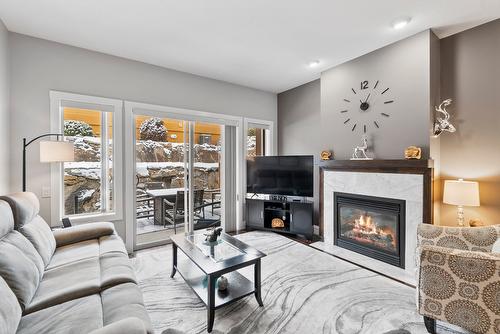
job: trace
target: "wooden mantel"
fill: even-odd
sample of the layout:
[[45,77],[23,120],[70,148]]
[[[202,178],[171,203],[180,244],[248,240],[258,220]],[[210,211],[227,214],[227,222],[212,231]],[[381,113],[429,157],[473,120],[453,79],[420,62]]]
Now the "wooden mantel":
[[319,162],[320,174],[320,236],[323,237],[323,232],[324,224],[323,220],[324,212],[323,194],[324,184],[324,172],[329,170],[374,173],[389,173],[412,174],[419,174],[423,175],[423,219],[425,223],[432,223],[433,215],[433,160],[405,160],[402,159],[398,160],[330,160]]
[[375,170],[380,170],[383,172],[388,172],[388,170],[399,172],[406,169],[413,169],[427,170],[433,168],[433,160],[404,160],[398,159],[400,160],[332,160],[322,161],[318,164],[321,169],[344,170],[364,170],[372,172]]

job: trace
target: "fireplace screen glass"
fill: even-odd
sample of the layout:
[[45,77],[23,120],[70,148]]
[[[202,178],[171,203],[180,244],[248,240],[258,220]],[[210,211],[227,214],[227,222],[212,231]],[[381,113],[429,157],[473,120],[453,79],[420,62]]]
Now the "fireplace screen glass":
[[339,207],[340,232],[342,239],[349,239],[363,245],[374,248],[393,254],[398,254],[398,231],[398,215],[390,212],[378,212],[374,210],[366,209],[361,209],[350,206],[343,205]]

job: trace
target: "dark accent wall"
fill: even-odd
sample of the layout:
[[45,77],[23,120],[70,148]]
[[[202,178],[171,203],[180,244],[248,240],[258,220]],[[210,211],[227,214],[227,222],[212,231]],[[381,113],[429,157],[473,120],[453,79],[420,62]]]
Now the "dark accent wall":
[[319,79],[278,94],[278,151],[280,155],[313,155],[315,164],[314,183],[315,181],[315,192],[314,220],[317,225],[319,219],[319,170],[317,166],[319,159],[319,155],[323,147],[320,130],[321,129],[320,98],[320,81]]
[[[465,207],[466,222],[472,218],[478,218],[489,224],[500,224],[500,58],[500,20],[496,20],[441,40],[441,98],[453,98],[453,103],[449,109],[452,115],[452,122],[458,128],[455,134],[444,133],[440,138],[441,162],[440,160],[441,180],[461,178],[479,181],[481,202],[481,206],[476,208]],[[456,221],[456,206],[441,204],[441,225],[453,225]]]
[[[423,148],[423,158],[429,158],[430,135],[429,128],[431,113],[431,88],[430,88],[432,32],[428,30],[367,54],[326,71],[321,75],[321,106],[322,142],[324,146],[334,149],[336,159],[348,159],[352,157],[353,147],[360,145],[364,126],[366,125],[371,155],[378,159],[400,159],[404,157],[404,149],[412,144]],[[363,113],[360,109],[360,100],[365,100],[370,91],[370,108]],[[359,83],[365,80],[369,81],[369,88],[361,92]],[[391,100],[395,102],[387,104],[383,103]],[[379,82],[376,88],[372,90],[378,80]],[[381,128],[376,128],[375,121]],[[356,123],[356,129],[351,130]]]
[[[440,98],[431,92],[431,85],[439,87],[439,40],[430,30],[418,34],[323,72],[320,79],[278,94],[278,139],[279,155],[300,154],[313,154],[317,164],[321,150],[333,150],[335,159],[341,160],[351,158],[353,146],[361,144],[362,129],[364,124],[369,125],[367,131],[371,147],[370,155],[374,154],[377,159],[403,159],[405,147],[412,145],[421,146],[424,150],[424,158],[429,158],[431,113],[432,107]],[[365,92],[361,93],[358,88],[362,80],[369,80],[371,87],[379,79],[378,94],[371,101],[373,106],[368,113],[360,113],[358,105],[347,106],[342,99],[359,100],[361,95],[365,96]],[[315,180],[315,221],[319,222],[319,173],[316,167]],[[346,117],[359,122],[356,132],[351,131],[351,126],[343,125]],[[387,94],[383,96],[386,100],[393,99],[394,103],[385,105],[380,95],[381,89],[390,88]],[[389,118],[381,117],[380,112],[390,114]],[[372,121],[377,121],[381,128],[376,129]],[[339,112],[349,107],[349,113]],[[357,94],[352,93],[351,88],[356,88]]]

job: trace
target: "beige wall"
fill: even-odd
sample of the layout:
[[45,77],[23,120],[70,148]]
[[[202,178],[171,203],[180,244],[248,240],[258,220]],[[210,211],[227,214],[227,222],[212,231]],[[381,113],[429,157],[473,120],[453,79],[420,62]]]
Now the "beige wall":
[[9,90],[10,82],[9,51],[8,32],[1,20],[0,21],[0,194],[5,194],[9,192],[10,188],[10,177],[9,172],[10,168],[9,163],[10,139],[9,112],[10,114],[10,95]]
[[[481,206],[476,208],[465,208],[466,221],[472,218],[478,218],[489,224],[500,224],[500,19],[441,40],[441,95],[443,99],[452,97],[453,103],[450,109],[452,120],[458,131],[453,134],[445,133],[440,138],[441,160],[441,180],[461,178],[480,181]],[[441,225],[455,225],[456,210],[454,206],[441,204]]]

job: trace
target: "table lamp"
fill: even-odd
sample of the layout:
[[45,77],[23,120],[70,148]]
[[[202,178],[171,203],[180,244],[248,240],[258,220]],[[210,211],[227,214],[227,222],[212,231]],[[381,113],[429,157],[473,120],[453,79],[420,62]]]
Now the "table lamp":
[[464,226],[464,206],[480,206],[479,189],[478,182],[470,181],[465,181],[462,179],[458,180],[445,180],[444,186],[443,203],[447,204],[456,205],[458,206],[457,213],[457,221],[459,226]]

